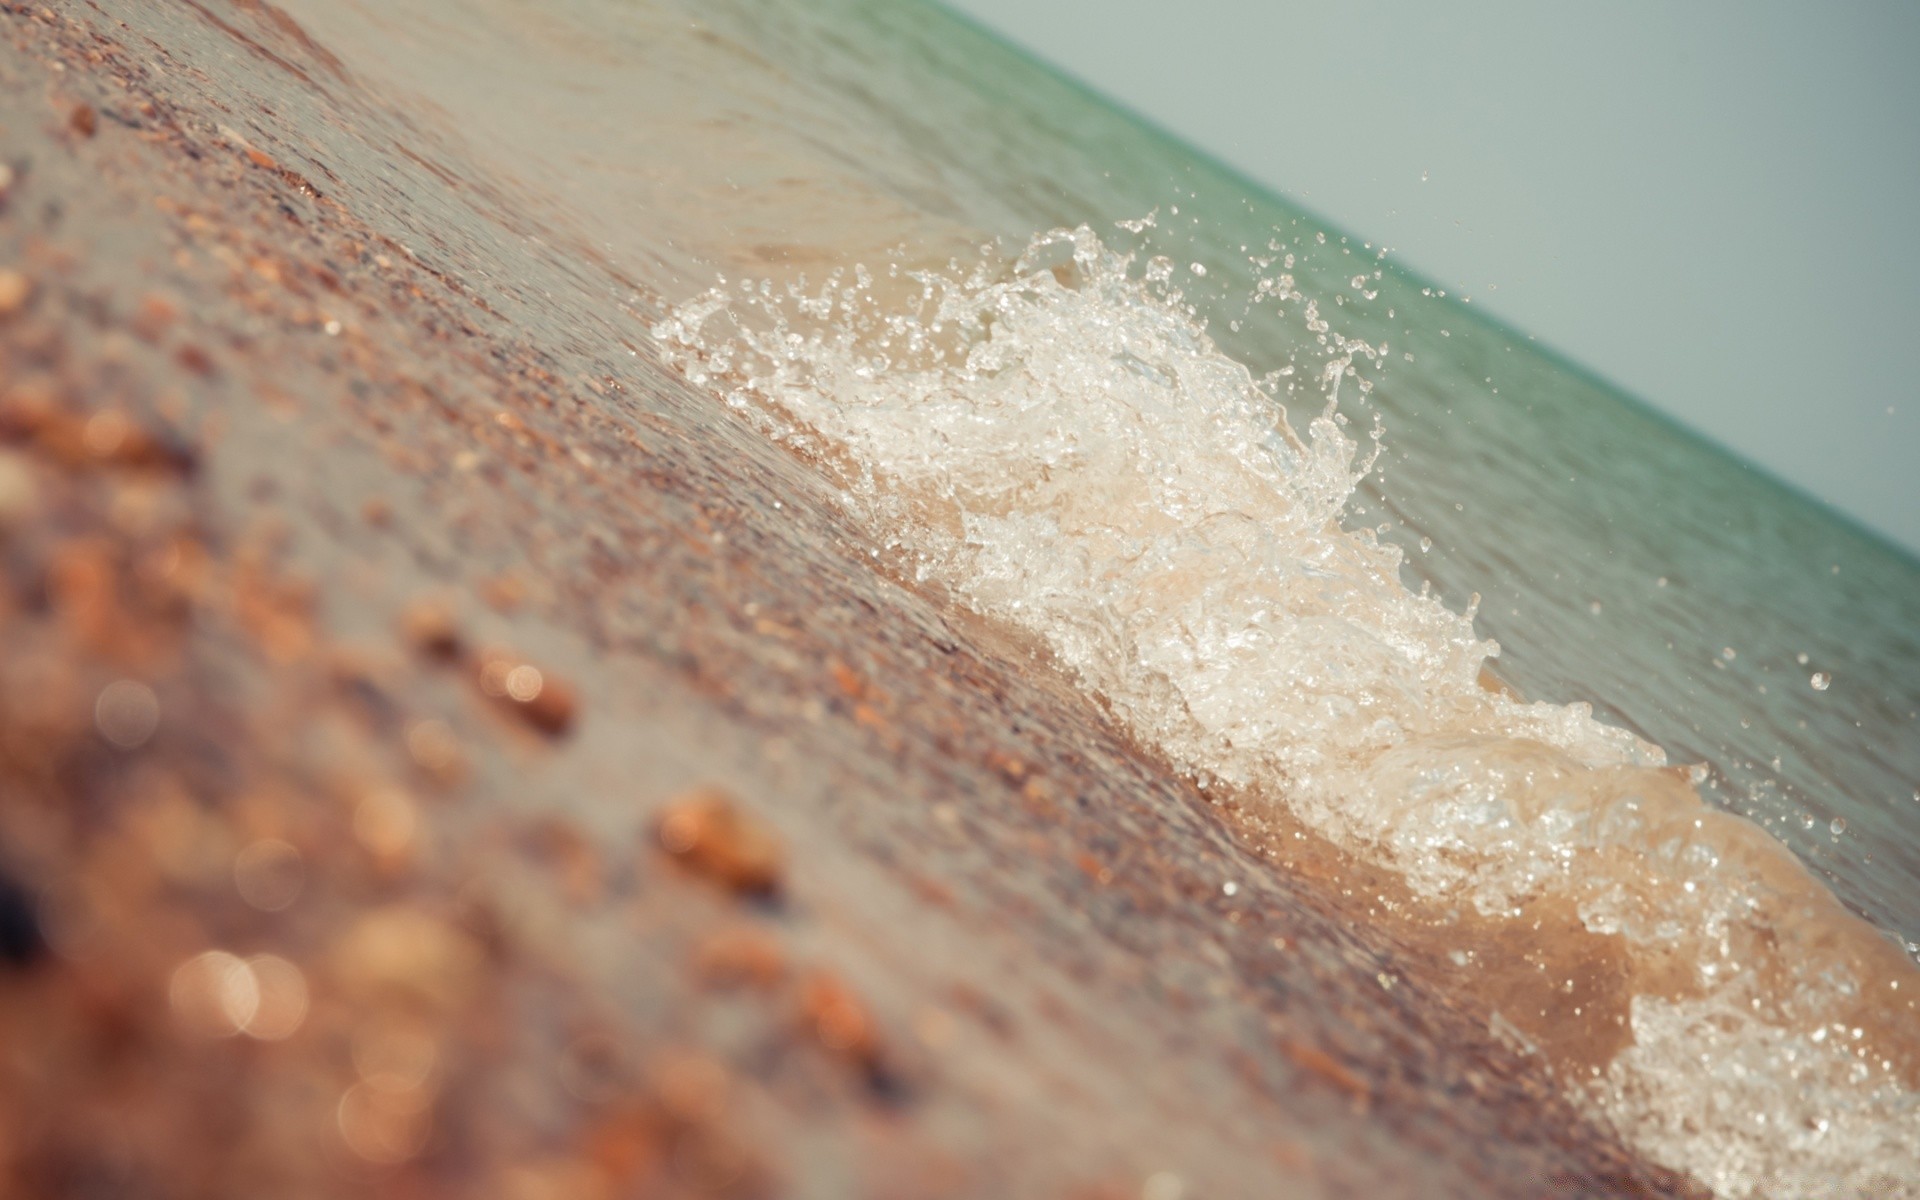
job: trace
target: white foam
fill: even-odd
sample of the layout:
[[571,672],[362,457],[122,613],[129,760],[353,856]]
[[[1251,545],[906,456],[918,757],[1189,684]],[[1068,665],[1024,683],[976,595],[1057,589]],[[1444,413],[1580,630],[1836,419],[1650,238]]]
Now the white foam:
[[1498,647],[1476,636],[1471,619],[1401,585],[1399,551],[1339,522],[1367,465],[1340,401],[1365,388],[1387,348],[1341,337],[1285,275],[1260,283],[1259,299],[1292,303],[1308,333],[1292,369],[1315,381],[1323,406],[1296,435],[1277,400],[1278,378],[1259,379],[1216,347],[1158,259],[1137,267],[1084,228],[1041,235],[1011,264],[988,255],[974,270],[855,269],[816,283],[724,287],[681,309],[654,331],[684,371],[820,464],[843,488],[845,500],[907,568],[975,610],[1039,636],[1065,670],[1182,771],[1290,812],[1341,847],[1394,869],[1438,910],[1465,905],[1484,919],[1513,921],[1557,900],[1591,933],[1622,939],[1634,956],[1687,969],[1632,1004],[1633,1045],[1585,1094],[1648,1154],[1694,1173],[1727,1195],[1920,1195],[1913,1102],[1891,1066],[1863,1085],[1840,1062],[1814,1071],[1795,1055],[1805,1032],[1840,1019],[1869,1027],[1844,1058],[1913,1052],[1913,1009],[1874,990],[1915,972],[1760,832],[1706,808],[1657,747],[1594,719],[1588,706],[1527,703],[1482,686],[1481,672]]

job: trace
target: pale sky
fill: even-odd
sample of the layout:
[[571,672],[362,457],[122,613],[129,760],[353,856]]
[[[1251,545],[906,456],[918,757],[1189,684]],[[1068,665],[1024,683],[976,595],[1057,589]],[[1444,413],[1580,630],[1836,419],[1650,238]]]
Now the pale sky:
[[1610,1],[1602,4],[1356,0],[1312,5],[1252,0],[946,0],[953,7],[1353,235],[1390,246],[1399,260],[1904,546],[1920,552],[1920,3]]

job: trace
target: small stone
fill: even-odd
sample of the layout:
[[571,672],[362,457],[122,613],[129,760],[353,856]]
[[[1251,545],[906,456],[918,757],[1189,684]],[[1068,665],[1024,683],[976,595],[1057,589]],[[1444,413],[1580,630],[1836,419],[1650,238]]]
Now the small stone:
[[815,972],[802,983],[799,1000],[802,1019],[806,1026],[824,1048],[864,1064],[878,1063],[881,1053],[880,1039],[876,1025],[860,998],[843,982],[826,972]]
[[39,505],[40,491],[30,464],[23,456],[9,451],[0,451],[0,529],[17,526],[32,517]]
[[29,893],[4,875],[0,873],[0,967],[21,968],[30,966],[40,958],[46,947],[33,898]]
[[483,694],[500,702],[518,717],[542,733],[556,737],[569,731],[578,710],[577,694],[571,686],[514,655],[495,652],[485,656],[480,666],[478,682]]
[[617,1106],[588,1131],[583,1139],[586,1158],[604,1177],[617,1181],[630,1181],[646,1175],[666,1156],[667,1148],[663,1145],[660,1123],[650,1107],[634,1106]]
[[175,354],[175,361],[184,369],[199,376],[210,376],[215,372],[216,366],[210,354],[202,347],[191,343],[180,347]]
[[466,773],[467,761],[462,741],[446,721],[436,718],[427,718],[412,723],[406,729],[405,740],[409,754],[417,765],[433,779],[443,785],[451,785],[461,780]]
[[419,826],[417,809],[411,797],[402,789],[392,786],[378,786],[365,791],[354,809],[352,827],[355,838],[382,863],[390,867],[404,866],[413,853]]
[[423,1149],[431,1132],[433,1095],[427,1088],[385,1089],[363,1080],[345,1092],[337,1108],[337,1121],[342,1140],[357,1157],[379,1166],[394,1166],[408,1161]]
[[1371,1102],[1371,1090],[1367,1083],[1325,1051],[1306,1043],[1288,1039],[1281,1042],[1280,1049],[1297,1068],[1329,1085],[1347,1096],[1355,1111],[1365,1111]]
[[469,935],[422,909],[396,906],[371,912],[359,919],[335,945],[330,955],[332,976],[350,1002],[364,1005],[388,998],[410,998],[438,1011],[461,1005],[481,982],[483,952]]
[[571,686],[549,675],[545,676],[538,694],[518,702],[518,710],[525,720],[543,733],[556,737],[569,731],[575,720],[578,710],[577,694]]
[[150,344],[159,341],[173,326],[180,317],[179,307],[169,298],[155,291],[143,297],[131,318],[130,326],[135,336]]
[[510,571],[484,581],[479,588],[483,601],[496,611],[511,616],[523,607],[528,597],[528,589],[525,579]]
[[682,1050],[674,1050],[661,1055],[650,1067],[654,1092],[667,1112],[678,1121],[690,1124],[704,1124],[716,1121],[723,1115],[733,1083],[730,1074],[722,1064],[707,1056]]
[[501,1200],[614,1200],[615,1192],[606,1174],[590,1163],[554,1160],[516,1166],[502,1175]]
[[68,112],[68,126],[73,132],[84,138],[91,138],[96,134],[98,126],[98,113],[92,105],[83,102],[75,105]]
[[410,604],[402,614],[401,624],[404,637],[411,646],[423,655],[443,661],[453,661],[463,653],[462,641],[452,609],[443,602],[432,599],[421,599]]
[[779,892],[784,870],[784,850],[772,830],[763,821],[742,811],[727,795],[711,789],[696,792],[670,805],[656,825],[656,839],[661,849],[687,869],[742,895],[769,896]]
[[0,318],[7,318],[15,315],[23,309],[31,297],[33,289],[32,280],[21,271],[11,268],[0,268]]
[[696,971],[703,981],[714,987],[747,987],[768,991],[784,979],[787,969],[786,956],[778,941],[765,931],[750,927],[723,929],[699,945],[695,959]]

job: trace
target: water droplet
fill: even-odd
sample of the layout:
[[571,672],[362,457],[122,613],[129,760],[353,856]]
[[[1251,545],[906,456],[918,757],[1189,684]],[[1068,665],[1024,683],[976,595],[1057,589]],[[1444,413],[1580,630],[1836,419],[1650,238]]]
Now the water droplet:
[[1198,262],[1190,263],[1190,269],[1193,274],[1199,277],[1205,277],[1207,274],[1207,268],[1202,264]]
[[1229,897],[1237,895],[1239,888],[1238,882],[1229,881],[1222,884],[1222,890],[1223,894]]
[[1737,656],[1735,649],[1729,646],[1722,649],[1721,654],[1722,658],[1728,661],[1733,661]]
[[1814,690],[1824,692],[1830,687],[1832,680],[1831,674],[1823,671],[1817,671],[1810,678],[1810,685]]
[[1433,545],[1433,540],[1429,537],[1421,537],[1419,544],[1420,550],[1424,553],[1430,551]]
[[1805,665],[1810,661],[1808,653],[1801,652],[1796,655],[1796,662],[1801,665]]
[[1830,833],[1836,837],[1843,835],[1847,828],[1847,824],[1846,819],[1837,817],[1830,821],[1829,826]]

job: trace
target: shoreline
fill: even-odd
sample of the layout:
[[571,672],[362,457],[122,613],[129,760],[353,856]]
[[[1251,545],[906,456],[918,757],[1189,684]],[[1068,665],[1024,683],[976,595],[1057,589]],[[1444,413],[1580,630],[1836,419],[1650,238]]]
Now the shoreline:
[[[0,1175],[20,1197],[140,1183],[147,1193],[926,1196],[1130,1196],[1163,1175],[1192,1195],[1692,1195],[1573,1114],[1549,1079],[1423,985],[1325,884],[1279,874],[1238,843],[1214,811],[1002,636],[882,577],[818,478],[658,366],[639,322],[604,301],[621,282],[588,257],[527,245],[510,214],[274,9],[253,3],[148,13],[137,6],[0,6],[6,263],[27,285],[0,325],[6,557],[5,665],[0,862],[34,931],[0,977]],[[729,793],[746,830],[660,837],[701,787]],[[772,838],[773,899],[723,866]],[[532,697],[488,694],[520,666],[538,671]]]

